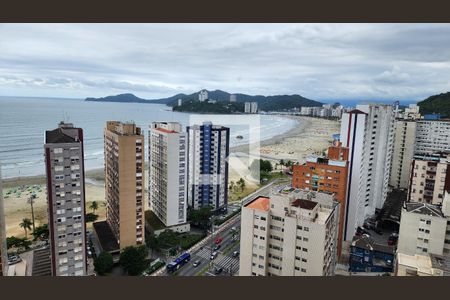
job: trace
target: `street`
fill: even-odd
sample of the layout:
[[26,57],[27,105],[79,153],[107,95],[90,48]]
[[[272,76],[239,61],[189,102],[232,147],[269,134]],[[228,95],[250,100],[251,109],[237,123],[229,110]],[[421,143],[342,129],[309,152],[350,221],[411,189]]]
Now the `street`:
[[[240,231],[240,213],[215,229],[213,235],[210,235],[200,242],[190,250],[191,258],[189,262],[182,266],[173,274],[177,276],[233,276],[239,273],[239,254],[236,258],[232,256],[234,251],[240,251],[240,245],[239,241]],[[235,207],[239,207],[246,204],[258,196],[268,196],[272,187],[276,184],[280,184],[285,181],[276,179],[257,190],[240,201],[229,204],[229,208]],[[221,246],[215,259],[210,259],[212,252],[211,247],[214,247],[214,242],[218,236],[222,239]],[[151,276],[170,276],[164,268]],[[223,268],[222,272],[216,275],[214,271],[214,266],[219,266]],[[232,228],[236,228],[235,240],[233,240],[233,232]],[[200,261],[200,265],[193,267],[194,261]]]

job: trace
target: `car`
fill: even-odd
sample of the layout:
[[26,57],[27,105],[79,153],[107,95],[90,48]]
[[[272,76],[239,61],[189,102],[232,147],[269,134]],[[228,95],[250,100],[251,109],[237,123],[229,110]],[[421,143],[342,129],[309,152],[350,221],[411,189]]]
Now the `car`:
[[19,256],[15,255],[12,255],[8,257],[8,265],[13,265],[18,263],[22,261],[22,260]]
[[213,249],[215,251],[219,250],[221,246],[222,245],[218,244],[214,246]]
[[196,260],[195,262],[194,260],[193,267],[196,267],[200,265],[201,263],[201,261],[200,260]]
[[239,251],[234,251],[232,255],[232,257],[238,257],[239,255]]
[[374,228],[373,231],[378,234],[381,235],[383,234],[381,230],[377,228]]
[[217,257],[218,253],[219,252],[215,251],[211,254],[210,259],[213,260]]
[[221,243],[223,239],[221,237],[217,237],[219,238],[216,238],[215,243],[217,245]]
[[221,267],[215,267],[214,270],[214,272],[216,275],[220,274],[223,270],[223,268]]
[[370,236],[369,232],[367,231],[362,227],[357,227],[357,229],[355,235],[358,236],[363,236],[361,235],[366,234]]

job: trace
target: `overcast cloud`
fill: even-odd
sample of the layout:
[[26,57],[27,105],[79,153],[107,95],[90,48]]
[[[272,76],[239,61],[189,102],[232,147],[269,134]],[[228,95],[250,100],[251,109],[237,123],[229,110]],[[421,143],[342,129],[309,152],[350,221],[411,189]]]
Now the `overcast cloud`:
[[319,100],[357,99],[362,100],[420,100],[437,93],[450,91],[450,24],[141,24],[0,24],[0,95],[58,97],[95,97],[128,92],[149,99],[171,96],[177,93],[192,93],[204,88],[211,90],[218,89],[236,93],[271,95],[276,94],[300,94],[308,98]]

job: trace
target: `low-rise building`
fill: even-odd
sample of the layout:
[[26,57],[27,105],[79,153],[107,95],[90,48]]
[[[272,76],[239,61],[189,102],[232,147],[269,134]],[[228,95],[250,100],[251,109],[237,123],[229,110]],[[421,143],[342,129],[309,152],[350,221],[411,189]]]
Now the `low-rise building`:
[[441,256],[432,254],[414,255],[409,255],[401,253],[397,253],[395,273],[396,276],[450,276],[450,256]]
[[336,249],[339,215],[339,204],[335,199],[334,195],[323,193],[290,188],[272,191],[270,197],[258,197],[246,204],[242,209],[241,220],[240,276],[329,276],[334,275],[336,260]]
[[406,203],[404,208],[402,209],[399,234],[398,248],[398,252],[409,255],[430,253],[438,255],[450,255],[450,217],[448,203],[450,197],[446,196],[447,200],[442,207],[435,205],[424,203]]
[[393,246],[383,245],[375,242],[373,239],[366,235],[355,236],[350,247],[350,256],[349,263],[351,272],[393,272],[395,255],[395,249]]

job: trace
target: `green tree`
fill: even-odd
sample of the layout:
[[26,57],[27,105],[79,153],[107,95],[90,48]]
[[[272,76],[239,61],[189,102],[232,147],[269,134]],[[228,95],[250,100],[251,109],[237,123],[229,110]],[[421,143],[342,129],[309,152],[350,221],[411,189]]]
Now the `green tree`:
[[35,232],[34,230],[32,234],[34,238],[33,239],[34,241],[39,240],[48,240],[49,238],[49,231],[48,224],[43,224],[43,225],[36,227]]
[[229,188],[230,191],[232,191],[234,187],[235,184],[234,181],[230,181]]
[[12,237],[7,237],[7,249],[10,249],[15,248],[21,250],[28,250],[31,245],[31,241],[30,241],[25,238],[18,238],[14,236],[10,236]]
[[154,233],[147,233],[147,230],[146,232],[145,241],[148,248],[152,250],[152,251],[160,249],[159,248],[159,240],[155,235]]
[[189,208],[188,213],[188,220],[194,225],[201,228],[206,230],[208,227],[209,219],[212,215],[212,206],[206,206],[201,208],[194,210],[196,209]]
[[238,182],[239,185],[241,189],[241,192],[244,191],[245,187],[245,180],[242,178],[240,178]]
[[132,246],[125,247],[121,252],[119,261],[122,266],[129,276],[134,276],[138,275],[144,271],[147,266],[146,263],[146,259],[148,255],[148,251],[146,245],[141,245],[136,247]]
[[27,238],[28,230],[31,230],[32,221],[30,219],[26,218],[25,217],[19,225],[20,227],[24,229],[25,233],[25,238]]
[[108,252],[105,252],[105,251],[100,253],[94,261],[94,266],[95,270],[99,275],[103,275],[111,271],[113,266],[113,259],[112,255]]
[[284,166],[285,164],[284,160],[282,158],[279,163],[281,166]]
[[93,201],[90,206],[89,208],[92,210],[95,215],[95,211],[98,209],[98,205],[97,201]]

